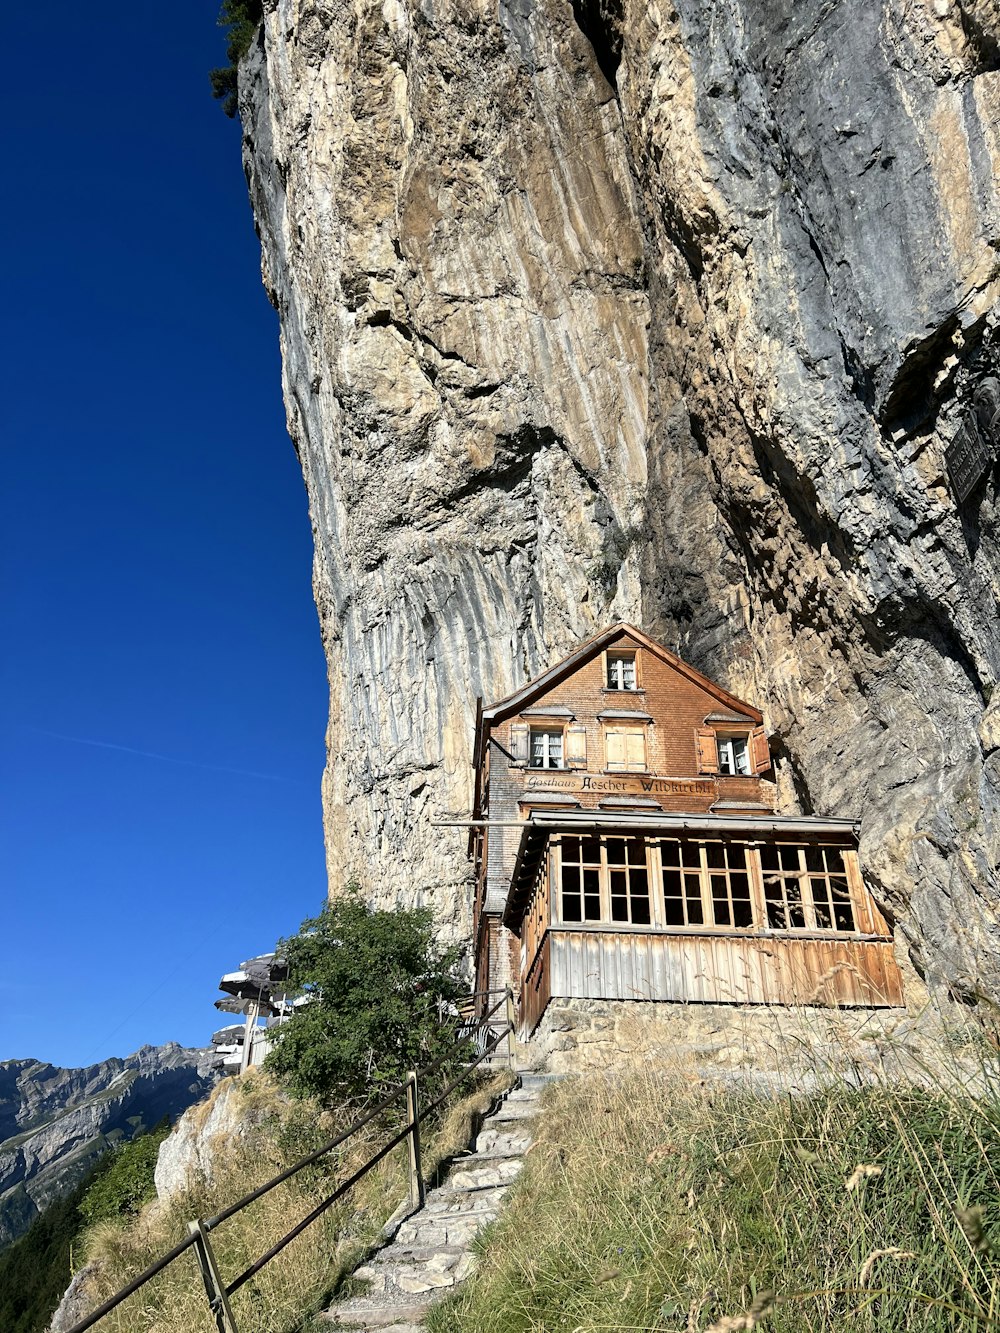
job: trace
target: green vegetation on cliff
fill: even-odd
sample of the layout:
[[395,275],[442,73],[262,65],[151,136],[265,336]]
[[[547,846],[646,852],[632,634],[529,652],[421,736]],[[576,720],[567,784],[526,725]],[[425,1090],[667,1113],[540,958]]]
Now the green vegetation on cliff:
[[[404,1080],[408,1071],[434,1062],[456,1043],[457,1015],[453,1003],[467,992],[467,983],[459,976],[460,951],[436,944],[431,911],[424,909],[372,910],[357,892],[350,892],[304,922],[298,935],[281,943],[279,949],[288,960],[290,983],[311,996],[311,1001],[275,1031],[276,1045],[265,1065],[293,1095],[314,1097],[327,1106],[378,1099],[388,1087]],[[461,1063],[469,1052],[461,1048],[448,1058],[441,1077]]]
[[70,1280],[72,1246],[80,1230],[79,1204],[87,1188],[104,1166],[103,1162],[98,1164],[72,1192],[55,1201],[40,1215],[34,1219],[26,1233],[0,1254],[0,1327],[7,1333],[42,1333]]
[[904,1328],[955,1333],[996,1328],[1000,1314],[1000,1178],[1000,1105],[993,1089],[983,1095],[880,1084],[859,1090],[842,1084],[804,1096],[775,1095],[708,1086],[643,1068],[623,1076],[570,1080],[552,1092],[523,1176],[500,1218],[481,1239],[478,1275],[427,1321],[432,1333],[592,1333],[621,1330],[667,1333],[718,1333],[758,1327],[776,1333],[897,1333]]
[[79,1204],[79,1214],[87,1224],[136,1215],[144,1204],[155,1195],[154,1173],[160,1145],[170,1131],[169,1121],[164,1120],[150,1132],[123,1145],[102,1164],[105,1168],[87,1189]]
[[235,117],[238,107],[237,95],[238,69],[239,62],[249,49],[263,16],[263,0],[224,0],[218,19],[219,26],[227,29],[227,53],[228,65],[211,70],[209,75],[214,97],[220,100],[227,117]]
[[170,1130],[166,1121],[154,1131],[140,1136],[100,1159],[69,1194],[55,1200],[33,1222],[25,1234],[0,1255],[0,1328],[5,1333],[43,1333],[70,1280],[72,1266],[79,1253],[81,1233],[89,1223],[132,1217],[154,1193],[153,1172],[160,1143]]

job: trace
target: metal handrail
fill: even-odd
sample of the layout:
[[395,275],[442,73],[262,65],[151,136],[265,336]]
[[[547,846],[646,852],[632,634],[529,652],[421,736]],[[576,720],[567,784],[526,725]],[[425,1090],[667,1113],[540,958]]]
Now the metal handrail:
[[281,1251],[292,1240],[357,1183],[395,1147],[412,1133],[408,1124],[348,1179],[344,1182],[269,1250],[229,1284],[226,1289],[227,1295],[231,1295]]
[[[408,1124],[331,1195],[323,1201],[301,1222],[242,1274],[227,1285],[226,1292],[230,1295],[274,1257],[308,1225],[325,1211],[376,1165],[395,1147],[412,1133],[412,1125]],[[459,1085],[487,1055],[483,1054],[472,1064],[433,1102],[424,1107],[417,1117],[418,1124]],[[507,1034],[502,1031],[490,1046],[492,1051]]]
[[[83,1318],[71,1326],[66,1333],[84,1333],[191,1247],[196,1249],[208,1299],[220,1333],[238,1333],[228,1299],[310,1225],[342,1197],[406,1138],[410,1140],[410,1202],[416,1208],[423,1203],[423,1184],[420,1166],[419,1125],[507,1038],[508,1059],[512,1061],[514,1025],[513,996],[509,988],[501,992],[482,992],[478,994],[501,994],[502,998],[476,1025],[485,1027],[505,1004],[507,1012],[501,1029],[478,1056],[432,1101],[418,1110],[418,1082],[433,1075],[458,1050],[469,1040],[462,1037],[426,1067],[410,1073],[406,1080],[396,1085],[341,1134],[300,1159],[267,1182],[208,1219],[191,1222],[189,1235]],[[207,1233],[361,1131],[402,1095],[406,1095],[408,1116],[405,1126],[271,1248],[232,1281],[223,1285]]]

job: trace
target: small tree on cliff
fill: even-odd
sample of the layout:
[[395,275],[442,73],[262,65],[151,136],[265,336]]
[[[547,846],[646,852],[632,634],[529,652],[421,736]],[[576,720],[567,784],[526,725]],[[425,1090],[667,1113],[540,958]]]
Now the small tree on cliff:
[[289,962],[289,981],[313,998],[288,1021],[275,1029],[276,1045],[264,1063],[294,1095],[312,1095],[328,1104],[355,1099],[373,1100],[410,1070],[434,1060],[456,1041],[457,1018],[447,1018],[447,1007],[467,989],[459,976],[460,950],[438,946],[434,936],[431,913],[427,909],[387,911],[370,909],[353,885],[346,896],[325,907],[317,917],[304,921],[297,936],[281,942],[279,949]]
[[238,108],[237,96],[238,70],[239,62],[249,49],[263,16],[263,0],[223,0],[218,22],[220,26],[227,29],[227,57],[230,63],[226,66],[211,70],[209,74],[214,97],[220,100],[227,116],[235,118]]

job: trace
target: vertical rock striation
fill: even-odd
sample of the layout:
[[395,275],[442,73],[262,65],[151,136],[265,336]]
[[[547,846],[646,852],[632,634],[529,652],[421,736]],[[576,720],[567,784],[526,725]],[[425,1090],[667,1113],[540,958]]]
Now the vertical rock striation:
[[945,448],[962,437],[994,453],[1000,437],[996,317],[1000,278],[1000,13],[994,0],[651,0],[350,0],[269,0],[259,42],[241,71],[244,158],[262,244],[264,281],[280,316],[288,424],[305,472],[316,542],[315,591],[330,668],[331,702],[325,801],[332,890],[353,876],[383,902],[433,902],[456,933],[467,926],[463,839],[431,829],[429,819],[468,809],[470,731],[476,693],[498,697],[602,623],[631,617],[737,693],[756,698],[783,739],[779,774],[787,806],[863,818],[863,852],[877,885],[932,979],[962,993],[999,995],[996,865],[1000,721],[995,468],[960,507],[945,475]]

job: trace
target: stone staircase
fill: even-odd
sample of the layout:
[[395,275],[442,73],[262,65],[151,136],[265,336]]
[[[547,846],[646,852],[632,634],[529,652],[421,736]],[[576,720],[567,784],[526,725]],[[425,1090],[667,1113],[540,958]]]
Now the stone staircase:
[[498,1109],[484,1119],[472,1152],[454,1161],[442,1185],[428,1191],[424,1208],[408,1216],[399,1226],[392,1240],[352,1275],[368,1285],[364,1293],[339,1302],[322,1317],[339,1327],[383,1333],[418,1333],[424,1316],[432,1305],[457,1286],[474,1270],[473,1240],[479,1231],[496,1217],[505,1194],[523,1167],[523,1159],[532,1141],[531,1122],[538,1113],[541,1092],[552,1076],[521,1072],[516,1086],[501,1099]]

